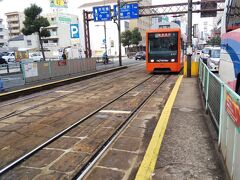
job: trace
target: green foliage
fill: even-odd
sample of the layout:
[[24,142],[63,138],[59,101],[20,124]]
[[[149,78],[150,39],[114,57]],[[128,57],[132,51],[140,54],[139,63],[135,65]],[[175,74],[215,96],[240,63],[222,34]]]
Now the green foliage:
[[132,44],[136,45],[137,47],[139,43],[142,39],[141,33],[139,32],[138,28],[134,28],[134,30],[132,32],[132,36],[131,40]]
[[50,24],[48,20],[40,15],[42,11],[42,8],[37,6],[36,4],[30,4],[32,5],[24,10],[25,17],[25,21],[23,22],[24,26],[23,30],[22,28],[22,33],[25,35],[30,35],[34,33],[38,33],[41,49],[42,54],[43,56],[44,61],[45,59],[45,58],[43,46],[41,37],[48,37],[50,36],[50,32],[46,29],[43,28],[46,27],[50,26]]
[[45,18],[41,16],[40,15],[42,11],[42,8],[37,6],[36,4],[30,4],[32,5],[24,10],[25,17],[25,21],[23,22],[24,26],[23,30],[22,28],[22,33],[25,35],[30,35],[37,32],[40,36],[41,37],[49,37],[50,35],[50,34],[49,32],[48,34],[44,28],[50,25],[49,21]]
[[126,30],[128,31],[122,32],[121,36],[121,40],[124,47],[128,46],[129,47],[131,45],[132,33],[130,30]]
[[207,44],[208,44],[212,46],[216,45],[220,46],[221,42],[221,40],[220,36],[214,36],[216,37],[212,37],[208,42],[207,40]]
[[134,28],[132,31],[128,30],[124,32],[122,32],[121,36],[121,40],[124,47],[132,45],[138,46],[140,41],[142,41],[142,37],[140,32],[139,32],[138,28]]

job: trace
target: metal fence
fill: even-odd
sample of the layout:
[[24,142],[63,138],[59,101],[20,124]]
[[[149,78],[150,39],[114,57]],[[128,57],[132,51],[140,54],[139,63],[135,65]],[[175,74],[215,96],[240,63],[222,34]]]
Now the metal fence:
[[23,78],[27,84],[28,83],[38,81],[46,80],[60,77],[62,76],[78,74],[83,74],[92,72],[96,71],[96,60],[94,59],[83,59],[81,60],[54,61],[40,62],[26,63],[22,63],[22,66]]
[[13,73],[19,73],[20,71],[20,63],[14,63],[10,64],[0,64],[0,75],[3,75]]
[[229,175],[232,180],[240,180],[240,96],[227,86],[223,81],[210,71],[206,65],[200,60],[199,67],[199,77],[204,94],[205,101],[206,106],[205,107],[210,113],[213,118],[215,123],[218,128],[219,132],[219,147],[225,161],[225,164],[227,168]]
[[104,63],[101,57],[94,57],[92,58],[88,58],[71,60],[67,60],[65,64],[63,61],[56,60],[41,62],[24,61],[15,63],[0,65],[0,78],[3,85],[4,89],[12,88],[18,86],[22,86],[28,83],[47,80],[56,78],[60,78],[65,76],[69,76],[80,75],[90,73],[96,71],[107,70],[107,69],[119,66],[119,61],[117,57],[109,57],[108,63]]

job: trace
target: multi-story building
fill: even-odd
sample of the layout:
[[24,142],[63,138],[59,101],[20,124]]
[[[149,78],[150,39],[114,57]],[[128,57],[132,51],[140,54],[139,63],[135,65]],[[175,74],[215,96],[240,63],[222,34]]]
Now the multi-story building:
[[47,53],[47,56],[51,57],[60,56],[62,50],[68,47],[75,46],[79,47],[81,42],[77,41],[73,41],[71,38],[70,28],[70,24],[79,24],[79,20],[77,15],[75,15],[63,13],[53,12],[55,13],[51,13],[44,15],[48,20],[50,22],[50,26],[46,28],[50,31],[51,36],[43,38],[43,44],[44,48],[48,49],[50,53]]
[[[150,17],[141,17],[141,18],[133,20],[130,21],[130,30],[133,30],[136,26],[139,30],[139,33],[140,31],[142,38],[142,42],[141,40],[140,45],[145,46],[146,40],[146,30],[150,29],[152,25],[152,18]],[[152,5],[152,0],[143,0],[139,2],[139,6],[148,6]]]
[[24,26],[23,23],[24,19],[25,21],[25,16],[23,12],[9,12],[5,14],[7,17],[7,27],[9,31],[9,37],[12,38],[18,36],[23,33],[21,31]]
[[8,33],[7,28],[6,30],[3,24],[3,19],[0,18],[0,47],[6,46],[8,41]]
[[[90,21],[89,23],[90,35],[90,41],[92,53],[93,56],[101,56],[105,50],[105,46],[104,26],[104,22],[98,22]],[[117,25],[113,22],[115,21],[107,21],[105,22],[106,26],[106,37],[107,51],[108,55],[117,55],[119,54],[119,50],[118,43],[119,43],[118,36],[118,32]],[[151,19],[150,17],[144,18],[146,17],[143,18],[127,20],[121,20],[121,32],[123,32],[127,30],[132,30],[136,27],[138,28],[142,36],[142,42],[139,44],[145,46],[145,34],[146,30],[150,28],[151,26]],[[80,28],[81,26],[80,33],[80,37],[84,37],[84,33],[83,16],[83,10],[90,11],[92,11],[94,6],[99,6],[110,5],[113,10],[113,6],[117,4],[117,0],[102,0],[102,1],[84,4],[78,8],[80,8]],[[140,6],[143,5],[149,5],[151,4],[151,0],[142,0]],[[84,38],[81,38],[81,44],[84,48],[85,47],[85,43]],[[122,47],[122,55],[126,55],[126,52],[124,47]]]
[[14,37],[9,39],[9,48],[20,49],[39,49],[39,43],[38,36],[37,34],[33,34],[28,36],[25,36],[21,34],[21,35]]

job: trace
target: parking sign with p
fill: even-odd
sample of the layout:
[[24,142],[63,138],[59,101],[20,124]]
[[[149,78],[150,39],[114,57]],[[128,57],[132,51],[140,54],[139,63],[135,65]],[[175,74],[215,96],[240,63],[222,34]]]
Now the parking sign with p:
[[79,25],[77,24],[72,24],[70,25],[70,29],[71,37],[72,39],[79,38]]

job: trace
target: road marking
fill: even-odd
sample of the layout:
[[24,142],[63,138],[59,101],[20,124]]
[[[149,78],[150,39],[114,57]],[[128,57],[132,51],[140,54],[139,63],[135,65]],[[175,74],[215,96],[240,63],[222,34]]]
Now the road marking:
[[99,112],[103,113],[107,113],[120,114],[129,114],[132,112],[130,111],[126,111],[112,110],[102,110]]
[[148,180],[152,178],[152,174],[155,168],[156,163],[165,132],[168,123],[172,108],[173,105],[178,91],[183,77],[181,74],[178,79],[167,101],[159,119],[156,127],[153,134],[142,162],[139,168],[135,179],[138,180]]
[[57,93],[71,93],[75,91],[68,91],[60,90],[58,91],[54,91]]

